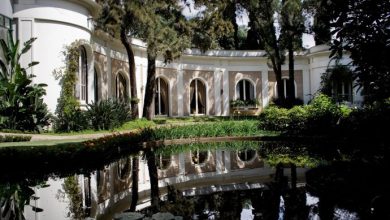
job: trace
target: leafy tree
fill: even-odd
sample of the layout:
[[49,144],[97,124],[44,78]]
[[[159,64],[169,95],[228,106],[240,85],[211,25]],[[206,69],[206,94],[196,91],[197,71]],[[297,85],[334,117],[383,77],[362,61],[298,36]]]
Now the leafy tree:
[[[249,10],[249,14],[248,16],[249,18],[247,35],[245,45],[243,49],[262,50],[264,50],[264,44],[261,40],[259,26],[258,28],[258,24],[256,21],[256,13],[254,12],[250,12]],[[250,9],[250,7],[247,8]]]
[[213,11],[206,10],[201,15],[190,20],[189,23],[193,33],[191,39],[192,43],[192,47],[199,48],[203,53],[209,49],[216,49],[221,48],[219,39],[224,38],[232,33],[232,24],[228,21],[221,18],[221,13],[217,13]]
[[151,1],[141,1],[136,4],[134,8],[138,14],[137,19],[138,26],[135,30],[137,31],[139,37],[147,43],[147,57],[148,61],[147,74],[147,79],[145,93],[143,116],[150,120],[153,118],[153,104],[155,89],[156,60],[158,56],[162,56],[164,58],[164,62],[170,62],[180,56],[182,51],[189,47],[191,42],[190,40],[191,32],[186,20],[181,13],[181,8],[175,0],[161,2],[159,1],[149,0]]
[[24,211],[25,206],[30,206],[34,212],[42,212],[44,209],[34,206],[30,205],[30,200],[34,200],[39,199],[36,195],[32,187],[47,187],[48,185],[37,180],[30,180],[26,179],[18,183],[4,183],[0,184],[0,209],[1,219],[12,219],[25,220]]
[[289,69],[289,76],[286,94],[287,94],[287,105],[293,105],[296,99],[295,95],[294,72],[294,50],[300,49],[302,40],[301,37],[304,30],[304,18],[302,14],[302,4],[301,0],[282,0],[281,17],[280,26],[281,24],[281,37],[284,44],[288,51]]
[[38,64],[38,62],[30,62],[26,68],[21,67],[20,60],[21,56],[26,53],[31,49],[32,45],[36,38],[32,38],[24,43],[23,47],[21,49],[19,40],[15,41],[13,40],[11,32],[9,32],[7,40],[1,39],[0,44],[2,48],[4,56],[4,61],[0,60],[0,127],[3,126],[8,129],[36,131],[40,131],[45,126],[49,125],[50,115],[48,112],[46,104],[43,101],[43,97],[46,93],[45,88],[47,84],[33,84],[33,79],[35,75],[26,73],[28,69]]
[[[280,0],[258,0],[256,1],[251,1],[247,4],[247,8],[249,13],[253,13],[258,16],[251,18],[256,19],[251,22],[255,22],[258,28],[259,32],[260,42],[264,43],[265,50],[273,69],[273,71],[276,77],[277,85],[277,90],[278,94],[284,94],[284,90],[282,78],[282,65],[285,59],[283,45],[281,40],[278,36],[276,26],[275,28],[276,19],[274,15],[279,11],[280,7]],[[284,96],[278,96],[283,104],[285,101]]]
[[[154,96],[155,62],[158,56],[162,55],[167,63],[179,56],[181,51],[190,46],[189,39],[185,36],[189,36],[189,30],[184,18],[181,14],[181,8],[177,5],[178,1],[156,1],[152,0],[144,1],[132,1],[104,0],[106,1],[99,1],[103,3],[103,10],[102,15],[98,22],[102,28],[113,36],[120,38],[128,53],[130,64],[130,68],[134,68],[134,55],[128,37],[136,37],[147,43],[148,69],[148,73],[145,94],[143,116],[149,119],[153,117],[152,105]],[[134,77],[130,77],[131,81],[135,82]],[[135,84],[132,84],[132,89],[136,89]],[[130,70],[131,75],[134,72],[135,77],[135,72]]]
[[313,15],[314,19],[314,23],[311,30],[314,34],[314,38],[315,42],[316,45],[327,44],[329,44],[331,39],[331,31],[330,27],[331,17],[331,13],[328,12],[333,10],[331,7],[331,1],[325,0],[306,0],[302,3],[304,4],[304,8],[308,13],[309,14]]
[[98,3],[102,6],[102,10],[100,16],[97,20],[97,28],[102,30],[109,34],[116,39],[120,39],[126,50],[128,58],[129,64],[130,91],[131,101],[131,105],[133,119],[138,117],[138,103],[136,81],[135,57],[133,49],[131,43],[131,29],[135,24],[133,23],[135,14],[131,7],[129,2],[124,2],[117,0],[99,0]]
[[383,100],[390,97],[390,63],[387,58],[390,57],[390,15],[389,11],[390,5],[390,1],[376,0],[347,0],[345,1],[331,1],[330,6],[333,10],[328,12],[332,18],[331,26],[335,29],[332,33],[336,36],[332,43],[332,56],[342,56],[343,51],[347,51],[350,55],[354,67],[353,74],[353,78],[357,80],[357,85],[363,88],[363,92],[365,96],[365,101],[370,102],[379,100]]
[[213,17],[213,21],[218,25],[226,28],[224,34],[220,34],[217,38],[218,44],[220,48],[231,50],[232,49],[240,49],[240,36],[239,38],[240,32],[239,27],[237,23],[237,14],[243,13],[243,9],[240,3],[240,1],[234,0],[210,1],[204,0],[195,0],[195,7],[199,8],[200,7],[205,7],[206,9],[203,14],[209,17]]
[[297,0],[259,0],[255,1],[249,1],[244,5],[250,14],[251,21],[254,27],[257,27],[260,40],[258,42],[264,43],[264,47],[276,77],[278,94],[284,94],[284,87],[282,79],[282,65],[285,60],[285,49],[287,49],[289,53],[289,79],[287,89],[287,101],[285,96],[279,95],[278,99],[278,103],[282,105],[290,105],[295,102],[294,75],[294,58],[293,54],[295,50],[301,47],[301,36],[304,30],[301,1]]

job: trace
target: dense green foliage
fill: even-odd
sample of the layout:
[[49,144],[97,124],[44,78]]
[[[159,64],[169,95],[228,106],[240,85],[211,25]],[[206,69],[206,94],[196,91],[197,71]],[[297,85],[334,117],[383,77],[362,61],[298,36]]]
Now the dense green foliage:
[[258,100],[257,99],[247,100],[242,100],[238,99],[236,100],[231,100],[230,102],[230,106],[233,107],[244,107],[248,106],[255,107],[260,104]]
[[331,8],[332,2],[333,1],[323,0],[306,0],[303,2],[305,10],[308,14],[312,15],[314,19],[313,24],[310,31],[308,32],[312,32],[314,35],[315,44],[318,45],[325,44],[329,44],[331,40],[331,30],[330,23],[332,19],[331,17],[331,13],[329,13],[330,10],[334,10]]
[[138,14],[134,14],[134,9],[138,10],[131,4],[135,2],[120,3],[116,0],[98,0],[97,2],[102,8],[102,9],[96,23],[96,30],[102,30],[107,33],[111,36],[117,39],[120,39],[122,43],[126,50],[129,66],[130,92],[130,100],[132,112],[132,117],[137,119],[138,115],[138,106],[139,100],[137,94],[137,89],[135,69],[135,57],[131,42],[131,37],[135,37],[133,35],[128,33],[134,33],[131,31],[136,24],[132,22],[137,22],[135,18]]
[[45,187],[45,185],[40,183],[35,180],[24,180],[17,183],[4,183],[0,184],[0,201],[1,219],[9,219],[26,220],[23,214],[25,206],[30,206],[33,212],[42,212],[43,209],[30,205],[30,200],[38,199],[32,187]]
[[240,136],[252,136],[262,134],[262,132],[258,129],[257,125],[257,121],[253,120],[247,120],[243,121],[226,121],[215,123],[205,123],[192,125],[180,126],[165,126],[160,128],[154,129],[145,129],[142,131],[143,135],[141,136],[147,136],[149,140],[154,140],[177,139],[186,138],[209,137],[217,137]]
[[32,84],[35,75],[27,73],[28,69],[38,64],[38,62],[30,62],[26,68],[21,66],[20,61],[21,56],[26,53],[31,49],[32,45],[36,38],[32,38],[24,43],[23,47],[20,47],[20,41],[14,41],[10,32],[7,39],[7,41],[1,38],[0,43],[5,59],[0,61],[0,128],[27,131],[40,131],[49,124],[50,116],[48,112],[46,104],[43,101],[43,97],[46,93],[45,88],[48,85],[42,84]]
[[30,141],[32,137],[30,136],[13,135],[0,135],[0,143],[5,142],[21,142]]
[[81,188],[80,188],[77,176],[72,176],[65,178],[64,182],[62,186],[65,194],[69,200],[68,209],[69,207],[68,217],[71,217],[72,219],[79,220],[83,219],[87,217],[86,214],[83,209],[83,197]]
[[92,128],[96,130],[111,130],[117,128],[121,126],[129,120],[130,120],[130,108],[127,103],[118,101],[118,100],[109,99],[107,100],[103,100],[96,103],[88,104],[88,109],[86,113],[87,119],[91,124]]
[[60,79],[61,89],[61,93],[57,103],[56,116],[54,123],[54,130],[57,132],[63,132],[80,131],[91,128],[97,130],[106,129],[111,129],[119,127],[130,119],[130,111],[127,103],[114,100],[102,100],[98,103],[88,104],[87,111],[82,110],[79,102],[75,95],[75,88],[77,81],[77,76],[79,67],[80,45],[83,43],[79,41],[75,41],[71,45],[67,46],[65,51],[63,53],[65,57],[66,66],[61,69],[54,71],[54,74]]
[[360,109],[352,109],[344,105],[338,105],[328,96],[320,94],[312,100],[310,104],[305,106],[297,106],[291,109],[286,109],[271,105],[262,112],[259,117],[259,128],[265,130],[282,131],[294,134],[309,134],[342,136],[346,137],[351,136],[362,137],[378,137],[383,138],[387,134],[382,128],[387,126],[390,121],[389,112],[390,114],[390,101],[378,102],[372,105],[368,105]]
[[358,85],[362,87],[365,97],[365,101],[371,103],[375,101],[380,101],[390,97],[390,63],[387,58],[390,57],[390,31],[389,27],[390,19],[389,13],[390,1],[376,0],[349,0],[345,1],[331,1],[331,10],[326,11],[331,15],[332,19],[331,25],[334,29],[332,33],[336,36],[332,43],[332,50],[334,55],[339,57],[342,56],[343,51],[347,51],[352,60],[352,65],[355,67],[353,71],[353,76],[357,81]]
[[287,131],[297,133],[301,132],[326,133],[334,128],[343,115],[341,111],[341,107],[337,106],[328,96],[320,94],[314,98],[310,104],[305,106],[296,106],[291,109],[287,109],[274,106],[267,107],[259,116],[259,128],[262,129],[268,130]]

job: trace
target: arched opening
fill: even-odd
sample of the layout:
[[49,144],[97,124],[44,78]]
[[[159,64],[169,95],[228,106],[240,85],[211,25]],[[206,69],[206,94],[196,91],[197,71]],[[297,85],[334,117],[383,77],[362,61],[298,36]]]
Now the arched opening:
[[236,100],[249,101],[256,99],[255,98],[255,91],[253,83],[252,84],[249,80],[243,79],[238,82],[236,86]]
[[335,101],[339,103],[344,102],[353,102],[353,87],[352,82],[353,84],[352,72],[349,66],[340,64],[341,63],[336,63],[335,65],[327,69],[325,73],[321,78],[322,78],[320,91],[325,94],[332,97]]
[[[288,96],[287,92],[288,90],[289,83],[288,82],[289,79],[285,77],[286,78],[282,78],[283,86],[283,92],[282,97],[279,97],[281,96],[279,96],[277,88],[277,83],[276,81],[274,89],[275,97],[276,98],[281,98],[283,97],[284,98],[286,99]],[[297,88],[296,83],[294,80],[294,86],[295,96],[297,99]]]
[[116,77],[116,97],[118,100],[123,102],[127,100],[128,99],[127,88],[126,80],[122,73],[118,73]]
[[196,165],[200,165],[205,163],[208,159],[209,153],[208,151],[202,151],[196,150],[191,152],[192,163]]
[[248,149],[250,150],[242,150],[237,152],[237,154],[240,160],[244,162],[248,162],[254,159],[256,155],[256,151],[254,150]]
[[165,80],[160,77],[156,79],[156,93],[154,102],[155,104],[155,115],[166,115],[166,117],[169,113],[169,88],[168,84]]
[[163,155],[161,154],[156,156],[156,165],[158,169],[163,170],[168,169],[171,164],[171,156],[169,155]]
[[190,113],[195,115],[202,114],[206,114],[206,88],[204,84],[201,80],[197,79],[196,79],[191,82],[190,87]]
[[87,103],[88,97],[88,70],[87,53],[85,47],[81,46],[80,48],[79,67],[79,78],[80,88],[79,86],[80,92],[80,97],[79,95],[80,100],[85,102],[86,103]]
[[124,158],[123,158],[119,160],[118,159],[117,166],[117,172],[119,179],[123,180],[127,179],[130,175],[131,167],[132,158],[128,157]]
[[352,80],[346,79],[342,79],[344,80],[332,80],[332,96],[336,101],[337,102],[352,102]]

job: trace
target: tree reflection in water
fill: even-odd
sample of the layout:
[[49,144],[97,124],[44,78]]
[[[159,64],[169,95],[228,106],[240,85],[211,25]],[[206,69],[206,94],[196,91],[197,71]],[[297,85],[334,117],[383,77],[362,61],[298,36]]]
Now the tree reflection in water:
[[35,181],[26,180],[18,183],[4,183],[0,184],[0,220],[5,220],[12,219],[25,220],[24,213],[25,206],[31,206],[33,212],[42,212],[43,210],[35,205],[31,205],[30,202],[32,200],[34,201],[40,198],[35,196],[35,193],[32,187],[48,187],[44,183],[40,183]]

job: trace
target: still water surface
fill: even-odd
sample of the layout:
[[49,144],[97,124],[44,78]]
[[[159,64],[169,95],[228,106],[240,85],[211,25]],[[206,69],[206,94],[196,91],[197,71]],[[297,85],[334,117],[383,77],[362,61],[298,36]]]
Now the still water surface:
[[[38,219],[42,220],[63,219],[110,219],[128,209],[131,203],[132,187],[138,185],[138,201],[137,210],[147,216],[151,216],[156,212],[151,206],[151,182],[154,177],[158,178],[160,200],[159,207],[160,212],[169,212],[184,219],[321,219],[359,219],[370,214],[370,204],[374,195],[370,194],[365,200],[367,204],[362,205],[358,200],[359,207],[353,207],[354,201],[347,201],[354,197],[347,195],[333,200],[336,189],[327,189],[317,183],[326,181],[331,174],[328,170],[320,170],[337,160],[348,160],[345,155],[340,159],[340,152],[319,152],[317,148],[310,145],[272,142],[238,141],[233,142],[198,143],[155,147],[130,155],[123,155],[109,163],[99,165],[95,167],[72,167],[72,161],[69,162],[70,171],[61,169],[56,172],[51,169],[35,170],[33,176],[23,173],[25,178],[9,181],[5,177],[10,175],[2,175],[0,186],[0,200],[1,212],[0,219]],[[134,182],[134,175],[138,175],[138,181]],[[158,169],[149,169],[153,166]],[[337,184],[349,184],[340,182]]]

